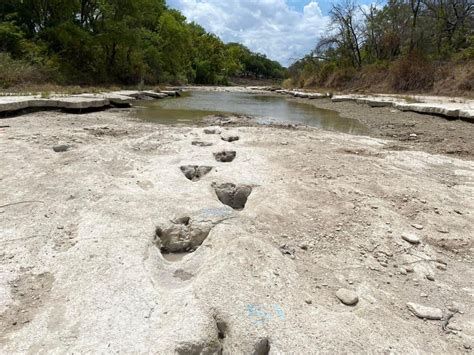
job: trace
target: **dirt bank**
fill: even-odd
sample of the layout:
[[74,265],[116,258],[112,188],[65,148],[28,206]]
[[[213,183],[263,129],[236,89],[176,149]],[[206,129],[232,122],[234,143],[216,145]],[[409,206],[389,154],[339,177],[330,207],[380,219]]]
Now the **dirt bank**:
[[[47,111],[1,121],[0,152],[2,158],[0,204],[0,353],[72,352],[179,353],[294,353],[468,353],[474,344],[472,288],[474,162],[416,151],[396,151],[390,147],[416,144],[347,135],[307,128],[286,128],[253,126],[211,127],[161,126],[132,120],[126,111],[113,110],[81,116]],[[356,116],[363,117],[362,107],[340,104]],[[415,133],[422,132],[417,122]]]
[[395,150],[417,150],[437,154],[443,154],[472,160],[474,156],[474,124],[459,120],[450,120],[437,116],[400,111],[387,107],[372,107],[351,102],[333,102],[328,99],[311,100],[290,98],[294,100],[320,108],[338,111],[344,117],[357,119],[371,129],[371,136],[392,140],[387,144],[386,149]]

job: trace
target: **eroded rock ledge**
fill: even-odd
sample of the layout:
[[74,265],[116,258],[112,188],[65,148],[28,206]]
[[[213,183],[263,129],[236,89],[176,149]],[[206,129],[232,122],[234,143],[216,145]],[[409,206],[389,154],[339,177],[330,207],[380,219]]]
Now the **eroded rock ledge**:
[[38,95],[16,96],[4,96],[0,97],[0,114],[7,115],[23,110],[34,109],[38,110],[49,109],[58,109],[66,111],[76,112],[91,111],[109,108],[110,107],[128,107],[132,106],[133,101],[138,100],[163,99],[163,98],[180,96],[179,91],[144,91],[122,90],[106,93],[95,94],[89,93],[68,96],[54,95],[45,98]]
[[272,91],[279,94],[290,95],[298,98],[309,99],[320,99],[329,98],[334,102],[352,101],[361,104],[366,104],[372,107],[392,107],[401,111],[410,111],[418,113],[436,115],[451,119],[459,119],[474,123],[474,100],[467,99],[417,95],[404,96],[398,95],[360,95],[356,94],[338,95],[333,95],[330,93],[320,93],[292,90],[277,90],[274,88],[269,88],[265,87],[261,88],[254,87],[249,89],[256,90]]

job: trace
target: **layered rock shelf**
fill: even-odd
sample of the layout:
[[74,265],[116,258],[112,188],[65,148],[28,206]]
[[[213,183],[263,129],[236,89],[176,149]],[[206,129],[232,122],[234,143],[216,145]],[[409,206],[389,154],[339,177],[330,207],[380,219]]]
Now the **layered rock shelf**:
[[95,94],[91,94],[87,93],[83,94],[66,96],[56,95],[47,98],[37,95],[15,96],[0,96],[0,114],[8,114],[23,110],[32,109],[40,110],[45,109],[58,109],[68,111],[74,111],[78,112],[105,109],[111,107],[128,107],[132,106],[133,101],[138,100],[163,99],[163,98],[180,96],[179,91],[166,91],[162,92],[148,91],[123,90],[114,92]]
[[329,98],[334,102],[340,102],[349,101],[361,104],[366,104],[372,107],[390,107],[402,111],[410,111],[418,113],[436,115],[451,119],[459,119],[474,123],[474,100],[459,98],[455,98],[413,95],[409,96],[393,95],[359,95],[355,94],[337,95],[333,95],[329,93],[320,93],[291,90],[286,90],[269,87],[251,87],[250,90],[256,90],[271,91],[280,94],[293,96],[298,98],[311,99],[320,99]]

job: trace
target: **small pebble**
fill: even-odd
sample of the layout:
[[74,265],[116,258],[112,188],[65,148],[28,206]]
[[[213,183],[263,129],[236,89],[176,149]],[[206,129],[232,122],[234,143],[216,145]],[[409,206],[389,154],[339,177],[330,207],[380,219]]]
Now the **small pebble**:
[[412,224],[412,227],[416,228],[414,229],[422,230],[424,227],[422,225],[418,224]]
[[303,250],[308,250],[308,245],[306,243],[302,243],[298,246]]
[[58,146],[53,146],[53,151],[58,153],[61,152],[65,152],[67,151],[72,147],[68,145],[56,145]]
[[358,296],[354,291],[346,289],[341,288],[336,292],[336,296],[343,304],[347,305],[352,306],[357,304],[359,300]]
[[406,233],[402,235],[402,239],[412,244],[418,244],[420,243],[420,239],[417,235],[410,233]]
[[438,226],[437,231],[443,234],[449,234],[449,230],[443,227],[439,227]]
[[207,134],[220,134],[221,132],[219,130],[213,129],[204,129],[204,133]]

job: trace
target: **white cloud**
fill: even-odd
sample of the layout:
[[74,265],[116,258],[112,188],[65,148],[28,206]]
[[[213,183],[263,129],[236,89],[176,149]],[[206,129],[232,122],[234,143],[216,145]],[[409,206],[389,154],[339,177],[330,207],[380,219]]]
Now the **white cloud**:
[[306,54],[314,47],[318,37],[326,27],[328,18],[322,15],[319,5],[316,1],[309,1],[301,12],[291,8],[286,0],[169,0],[168,3],[173,7],[180,9],[189,21],[194,21],[201,25],[208,31],[216,34],[226,42],[240,42],[254,51],[266,54],[270,58],[276,60],[285,65],[289,64],[300,57]]

